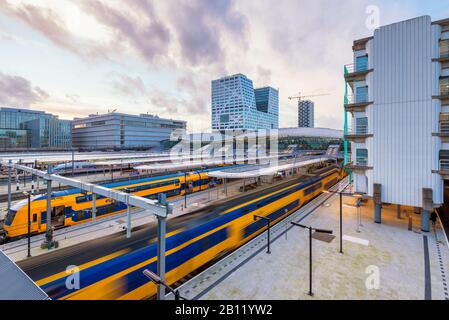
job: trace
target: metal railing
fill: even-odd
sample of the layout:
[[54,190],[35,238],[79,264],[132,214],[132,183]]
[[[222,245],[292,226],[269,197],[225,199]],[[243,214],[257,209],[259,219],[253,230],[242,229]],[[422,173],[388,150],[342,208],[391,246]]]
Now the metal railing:
[[440,133],[449,134],[449,121],[440,121],[439,125],[440,127]]
[[449,159],[440,159],[439,162],[439,166],[441,171],[449,171]]
[[351,104],[364,103],[368,102],[368,94],[366,93],[357,93],[355,94],[348,94],[346,97],[346,104]]
[[368,70],[368,63],[367,61],[365,62],[361,62],[350,64],[345,65],[345,73],[349,74],[352,73],[363,72]]
[[367,166],[368,164],[368,157],[364,156],[357,156],[356,159],[356,165],[361,166]]
[[368,127],[367,125],[357,124],[356,123],[355,130],[355,134],[358,135],[364,135],[368,134]]
[[439,57],[442,58],[449,58],[449,44],[442,44],[441,46],[440,44]]
[[448,96],[449,94],[449,81],[440,81],[440,95],[443,96]]

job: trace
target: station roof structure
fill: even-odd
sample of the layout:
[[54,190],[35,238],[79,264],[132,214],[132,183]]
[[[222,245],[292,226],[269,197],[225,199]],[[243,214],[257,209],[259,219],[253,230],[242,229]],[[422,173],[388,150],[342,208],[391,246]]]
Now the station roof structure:
[[[69,161],[72,162],[72,152],[60,152],[56,153],[52,152],[38,152],[36,153],[17,153],[1,154],[0,156],[1,160],[6,162],[10,160],[14,163],[18,163],[21,159],[23,164],[30,164],[36,161],[39,163],[60,163]],[[163,157],[167,158],[170,154],[166,153],[151,153],[129,152],[125,153],[121,152],[74,152],[74,161],[83,161],[106,160],[138,158],[152,158],[157,157],[161,158]]]
[[209,172],[208,175],[212,177],[219,178],[235,179],[248,178],[254,178],[262,176],[270,176],[275,174],[279,172],[286,171],[295,168],[301,167],[318,163],[329,160],[335,160],[335,158],[329,157],[320,157],[316,158],[289,163],[276,165],[267,164],[254,167],[245,167],[225,169]]
[[0,300],[49,300],[48,295],[26,275],[26,273],[22,270],[11,260],[8,257],[1,249],[0,251],[0,282],[2,285],[3,290],[0,290]]
[[240,158],[233,159],[235,158],[230,157],[223,159],[219,157],[217,158],[212,158],[195,161],[177,162],[168,163],[164,164],[157,164],[137,166],[134,168],[137,170],[183,170],[191,168],[195,168],[203,166],[216,166],[225,164],[242,163],[246,161],[249,163],[255,163],[256,160],[263,161],[268,161],[271,159],[279,157],[276,155],[273,156],[256,157]]

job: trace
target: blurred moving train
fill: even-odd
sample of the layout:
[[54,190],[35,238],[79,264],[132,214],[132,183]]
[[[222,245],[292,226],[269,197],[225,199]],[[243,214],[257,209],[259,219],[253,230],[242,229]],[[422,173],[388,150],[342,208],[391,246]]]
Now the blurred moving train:
[[[209,188],[221,183],[221,180],[209,177],[208,172],[215,169],[207,169],[186,173],[179,173],[135,180],[104,184],[103,186],[151,199],[157,199],[157,193],[165,193],[168,199],[199,191]],[[79,189],[69,189],[69,190],[53,192],[51,201],[52,213],[51,225],[57,228],[80,224],[92,220],[92,194],[88,192],[83,192]],[[24,199],[13,205],[6,216],[3,228],[3,241],[28,235],[28,201]],[[31,196],[31,233],[36,234],[46,232],[46,194]],[[96,202],[97,209],[96,218],[102,218],[127,211],[126,204],[98,195]]]
[[[269,217],[274,224],[293,213],[306,203],[338,182],[344,175],[344,171],[336,166],[329,166],[315,171],[313,177],[305,176],[297,177],[263,189],[224,200],[213,205],[184,215],[172,218],[167,221],[166,256],[166,280],[168,284],[174,284],[199,268],[212,262],[255,237],[266,229],[266,222],[262,220],[254,221],[254,214]],[[156,225],[152,223],[144,227],[136,228],[131,239],[126,239],[123,233],[113,235],[52,252],[44,256],[38,256],[19,262],[19,266],[53,299],[143,299],[153,297],[156,292],[156,286],[141,273],[146,269],[156,272],[157,268]],[[78,287],[65,285],[74,281],[79,278]],[[77,267],[67,270],[67,266]],[[74,271],[79,271],[74,278]]]

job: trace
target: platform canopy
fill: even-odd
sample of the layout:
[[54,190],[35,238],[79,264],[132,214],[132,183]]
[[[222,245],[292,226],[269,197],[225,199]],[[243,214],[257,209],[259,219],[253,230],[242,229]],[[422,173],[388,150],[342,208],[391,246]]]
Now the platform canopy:
[[25,272],[18,267],[9,257],[0,250],[0,281],[2,289],[0,292],[0,300],[48,300],[49,298],[47,294],[25,274]]
[[223,159],[224,158],[212,158],[194,161],[177,162],[162,164],[156,164],[137,166],[134,168],[137,170],[165,170],[169,171],[174,170],[185,170],[191,168],[217,166],[226,164],[241,163],[247,162],[248,163],[255,163],[258,159],[260,163],[261,162],[265,162],[277,158],[277,154],[276,156],[255,157],[243,158],[244,157],[235,159],[231,157]]
[[235,179],[250,178],[254,178],[262,176],[271,176],[277,173],[297,168],[319,163],[330,160],[335,160],[334,158],[328,157],[320,157],[312,159],[277,165],[264,165],[253,167],[244,167],[232,169],[226,169],[209,172],[208,175],[212,177],[219,178]]

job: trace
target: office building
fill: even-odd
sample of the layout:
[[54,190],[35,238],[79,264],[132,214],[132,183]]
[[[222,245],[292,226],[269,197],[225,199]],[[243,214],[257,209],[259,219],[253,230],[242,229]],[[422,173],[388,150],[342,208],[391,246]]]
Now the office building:
[[228,76],[212,81],[211,87],[212,109],[212,130],[244,130],[267,129],[273,129],[278,128],[279,100],[278,90],[270,87],[266,87],[254,89],[252,80],[241,74]]
[[71,148],[71,121],[67,120],[61,120],[56,116],[42,111],[5,107],[0,107],[0,150],[23,149],[67,149]]
[[355,192],[363,193],[374,200],[374,221],[380,223],[382,219],[382,204],[387,203],[402,206],[411,206],[421,213],[421,229],[429,232],[429,214],[436,208],[442,206],[444,199],[444,185],[449,175],[449,19],[432,22],[430,16],[423,16],[381,27],[375,30],[373,36],[354,41],[353,46],[354,59],[352,64],[345,66],[345,79],[347,83],[347,90],[345,100],[345,111],[353,115],[350,120],[352,127],[345,137],[352,143],[352,159],[348,167],[353,173]]
[[314,126],[314,103],[310,100],[301,100],[301,98],[298,102],[298,127],[304,127],[313,128]]
[[146,149],[161,146],[161,142],[169,140],[173,130],[178,129],[186,129],[186,121],[159,118],[158,116],[145,114],[134,115],[119,113],[108,113],[106,114],[94,114],[84,118],[76,118],[73,122],[73,146],[83,150],[112,149]]

